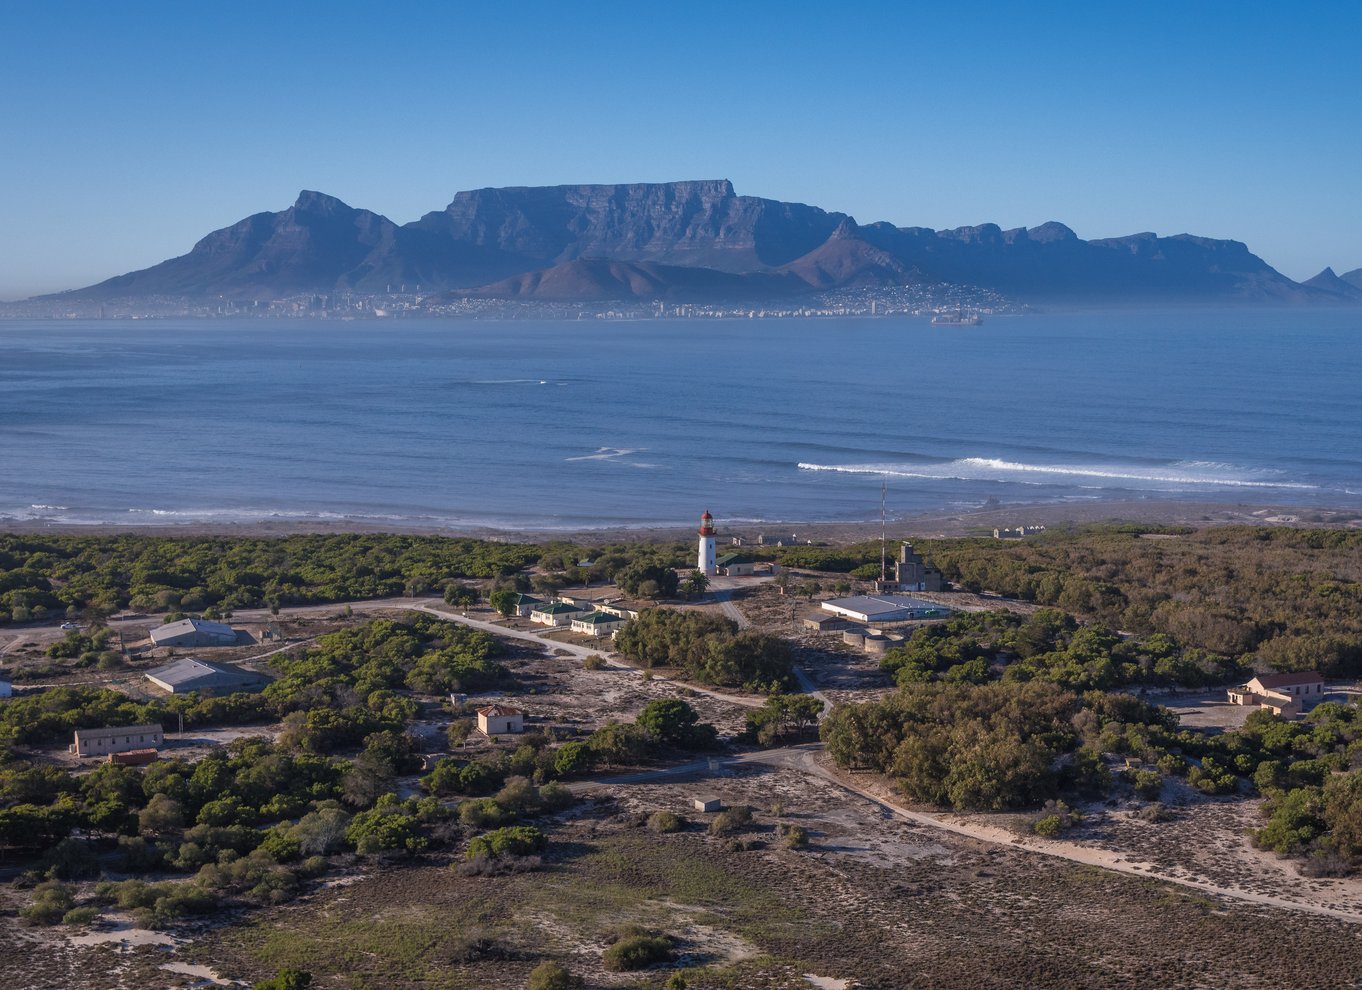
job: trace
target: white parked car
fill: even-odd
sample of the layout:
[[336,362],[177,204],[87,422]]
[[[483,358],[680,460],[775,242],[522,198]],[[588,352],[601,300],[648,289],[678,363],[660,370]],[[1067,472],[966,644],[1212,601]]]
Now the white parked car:
[[60,627],[63,630],[75,630],[80,628],[78,624],[73,622],[63,622]]

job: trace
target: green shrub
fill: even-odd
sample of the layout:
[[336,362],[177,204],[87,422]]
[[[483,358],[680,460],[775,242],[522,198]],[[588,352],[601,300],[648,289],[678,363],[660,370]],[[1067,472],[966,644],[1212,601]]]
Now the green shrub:
[[603,964],[605,969],[612,972],[622,972],[633,971],[671,960],[674,954],[671,940],[665,937],[647,933],[622,935],[603,955]]
[[750,808],[746,806],[736,806],[718,814],[711,822],[709,828],[710,835],[725,836],[738,832],[752,823],[752,813]]
[[62,924],[77,926],[87,925],[100,916],[101,912],[99,908],[94,906],[87,906],[70,909],[61,919]]
[[659,810],[651,815],[647,821],[648,827],[653,831],[660,833],[672,833],[680,831],[688,824],[685,819],[668,810]]
[[471,840],[466,851],[466,859],[472,860],[480,856],[500,857],[505,856],[526,856],[542,851],[547,845],[547,836],[539,829],[532,826],[511,826],[494,830]]
[[787,825],[782,830],[782,845],[788,849],[803,849],[809,846],[809,836],[805,829],[797,825]]
[[526,990],[574,990],[583,984],[582,978],[574,975],[557,963],[546,961],[537,966],[530,974]]

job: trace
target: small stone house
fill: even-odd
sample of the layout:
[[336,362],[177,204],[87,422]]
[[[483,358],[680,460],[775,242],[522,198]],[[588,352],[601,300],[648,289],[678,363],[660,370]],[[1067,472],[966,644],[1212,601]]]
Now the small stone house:
[[478,729],[485,735],[490,736],[505,734],[514,734],[523,732],[524,713],[519,709],[503,704],[495,704],[478,709],[477,714]]
[[698,796],[693,799],[693,806],[696,811],[708,813],[723,811],[723,803],[720,798],[711,796]]

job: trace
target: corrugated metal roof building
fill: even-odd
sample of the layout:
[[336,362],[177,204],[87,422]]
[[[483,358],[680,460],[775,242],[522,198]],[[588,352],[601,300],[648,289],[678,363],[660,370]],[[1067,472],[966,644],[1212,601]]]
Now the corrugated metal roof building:
[[230,665],[186,658],[149,672],[145,675],[154,685],[173,694],[182,694],[194,691],[209,695],[219,695],[240,692],[252,692],[261,690],[270,680],[263,674]]
[[237,639],[237,631],[227,625],[209,620],[193,618],[187,618],[157,627],[151,631],[150,636],[155,646],[182,646],[205,647],[234,645]]

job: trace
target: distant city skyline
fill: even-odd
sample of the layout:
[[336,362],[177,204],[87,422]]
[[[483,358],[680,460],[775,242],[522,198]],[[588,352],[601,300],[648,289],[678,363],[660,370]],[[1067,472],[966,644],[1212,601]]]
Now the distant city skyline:
[[284,210],[303,188],[322,191],[404,223],[444,206],[458,190],[491,186],[729,178],[740,194],[804,202],[867,221],[939,228],[993,222],[1005,228],[1061,221],[1086,239],[1151,231],[1236,239],[1291,279],[1362,267],[1362,198],[1354,189],[1362,151],[1355,104],[1362,77],[1355,51],[1362,9],[1345,2],[1286,5],[1184,4],[860,4],[810,13],[787,5],[691,3],[667,12],[623,3],[449,10],[410,3],[199,6],[157,2],[122,5],[15,1],[0,7],[7,142],[0,163],[0,300],[79,287],[188,252],[198,237],[256,212]]

